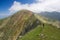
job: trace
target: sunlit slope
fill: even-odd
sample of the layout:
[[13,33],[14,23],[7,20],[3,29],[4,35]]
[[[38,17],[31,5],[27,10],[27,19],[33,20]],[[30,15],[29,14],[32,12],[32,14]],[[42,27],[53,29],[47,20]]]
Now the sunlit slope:
[[5,26],[8,22],[10,19],[11,18],[3,18],[5,19],[1,19],[0,22],[0,29],[4,27],[5,27]]
[[[38,26],[37,26],[40,23],[37,18],[34,16],[33,12],[30,11],[27,11],[27,10],[22,10],[11,16],[10,18],[8,19],[8,22],[6,23],[6,25],[4,25],[4,27],[1,28],[0,30],[0,35],[1,35],[0,40],[17,40],[18,37],[20,35],[23,35],[30,30]],[[37,21],[38,21],[38,22]],[[4,24],[5,24],[5,23]]]
[[45,24],[43,28],[43,25],[39,25],[34,29],[27,33],[25,35],[18,39],[19,40],[60,40],[60,29],[57,28],[51,25],[47,24]]
[[[32,12],[27,10],[22,10],[17,12],[13,15],[9,17],[7,19],[5,19],[3,21],[0,21],[0,40],[60,40],[59,36],[60,37],[60,29],[56,27],[56,26],[53,21],[49,21],[45,18],[36,14],[36,15]],[[54,25],[52,25],[52,22]],[[54,25],[55,25],[55,26]]]
[[49,19],[40,15],[36,14],[34,14],[37,19],[44,23],[51,24],[54,26],[57,26],[55,27],[60,28],[60,21]]
[[[37,18],[37,19],[41,21],[41,24],[40,24],[34,29],[27,33],[23,36],[18,38],[18,40],[60,40],[60,28],[57,28],[56,25],[52,25],[54,24],[53,20],[48,20],[48,19],[43,17],[36,14],[33,15]],[[56,22],[55,21],[55,23],[56,23]]]

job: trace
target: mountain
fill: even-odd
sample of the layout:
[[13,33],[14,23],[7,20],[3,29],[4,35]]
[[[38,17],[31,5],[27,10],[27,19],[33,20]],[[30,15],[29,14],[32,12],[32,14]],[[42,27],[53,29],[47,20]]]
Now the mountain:
[[60,40],[60,29],[58,29],[55,27],[51,25],[45,24],[44,23],[44,27],[41,25],[39,25],[34,29],[27,33],[23,36],[17,39],[20,40]]
[[[33,12],[26,10],[22,10],[15,13],[15,14],[10,16],[7,18],[0,20],[0,40],[44,40],[42,39],[47,40],[60,40],[59,36],[60,38],[60,28],[60,27],[58,26],[54,25],[52,25],[55,23],[53,22],[53,24],[52,23],[49,23],[52,21],[47,21],[47,19],[37,14],[36,14]],[[58,28],[56,27],[59,27],[59,28]]]
[[[25,10],[22,10],[13,15],[9,18],[7,18],[8,20],[8,22],[4,24],[7,24],[3,26],[0,30],[2,31],[1,34],[3,33],[4,34],[2,38],[0,38],[0,40],[16,40],[17,39],[19,35],[23,35],[30,30],[34,28],[38,25],[37,21],[39,20],[34,16],[33,12]],[[25,33],[25,31],[26,31],[26,32]]]
[[44,16],[51,19],[58,20],[60,21],[60,12],[53,11],[55,12],[41,12],[40,15]]

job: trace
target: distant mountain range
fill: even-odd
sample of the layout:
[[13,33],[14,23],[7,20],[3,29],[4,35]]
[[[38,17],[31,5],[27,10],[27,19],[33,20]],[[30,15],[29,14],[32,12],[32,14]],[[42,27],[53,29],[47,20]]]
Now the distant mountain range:
[[48,18],[50,18],[55,20],[59,20],[60,22],[60,12],[53,11],[55,12],[43,12],[39,13],[39,14]]

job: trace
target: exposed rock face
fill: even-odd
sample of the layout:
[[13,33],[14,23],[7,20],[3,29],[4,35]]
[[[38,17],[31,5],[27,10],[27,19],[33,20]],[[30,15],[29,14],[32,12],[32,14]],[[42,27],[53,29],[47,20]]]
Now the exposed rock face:
[[[41,23],[37,23],[38,20],[37,19],[33,22],[27,22],[29,23],[25,26],[27,27],[24,27],[24,28],[20,35],[23,35],[27,32],[34,28]],[[32,21],[31,19],[30,21]]]
[[40,22],[36,17],[35,19],[35,17],[33,13],[33,12],[25,10],[21,10],[23,11],[20,11],[10,17],[10,19],[6,25],[4,25],[6,26],[1,29],[4,34],[3,37],[0,38],[2,40],[16,40],[17,39],[19,35],[23,35],[27,32],[34,28],[41,23]]

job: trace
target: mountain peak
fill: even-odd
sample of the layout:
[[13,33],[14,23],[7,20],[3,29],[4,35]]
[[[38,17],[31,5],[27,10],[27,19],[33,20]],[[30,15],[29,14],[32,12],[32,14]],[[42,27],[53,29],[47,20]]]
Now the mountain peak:
[[25,13],[28,14],[26,13],[32,14],[33,12],[32,11],[23,9],[24,10],[17,11],[20,12]]
[[[37,21],[39,20],[34,16],[33,12],[26,10],[23,10],[19,11],[10,17],[9,21],[6,23],[5,27],[1,28],[5,31],[3,31],[4,33],[3,40],[5,39],[8,40],[12,40],[10,39],[15,40],[17,39],[19,35],[23,35],[30,30],[36,27],[38,25]],[[8,36],[7,37],[7,35],[8,35]]]

